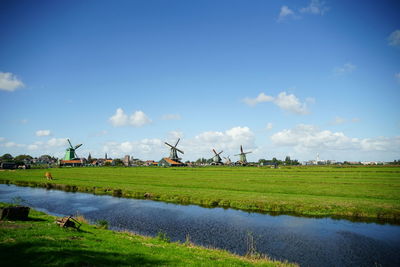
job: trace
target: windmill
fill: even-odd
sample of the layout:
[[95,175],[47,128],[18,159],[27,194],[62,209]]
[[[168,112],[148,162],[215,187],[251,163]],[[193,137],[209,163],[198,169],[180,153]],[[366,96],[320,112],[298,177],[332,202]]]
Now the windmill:
[[170,156],[169,158],[174,161],[179,162],[181,158],[178,157],[177,152],[179,152],[183,154],[185,153],[181,150],[177,148],[177,146],[180,140],[180,138],[179,138],[176,143],[175,146],[170,145],[169,143],[165,142],[166,145],[170,147]]
[[225,161],[225,163],[223,164],[227,165],[231,165],[232,163],[231,158],[230,160],[230,156],[226,156],[228,157],[224,157]]
[[245,165],[247,164],[246,154],[251,153],[252,153],[251,151],[247,152],[243,152],[243,149],[241,144],[240,149],[241,153],[239,154],[234,155],[236,156],[240,156],[240,160],[236,163],[238,164]]
[[64,160],[73,160],[78,158],[78,157],[75,151],[77,149],[81,146],[83,145],[81,144],[79,144],[74,147],[71,143],[69,139],[67,139],[68,142],[70,146],[71,147],[67,148],[65,153]]
[[215,165],[221,165],[223,164],[220,155],[223,151],[222,151],[218,153],[214,150],[216,149],[212,149],[212,150],[214,153],[215,154],[213,158],[212,157],[213,162],[210,164]]

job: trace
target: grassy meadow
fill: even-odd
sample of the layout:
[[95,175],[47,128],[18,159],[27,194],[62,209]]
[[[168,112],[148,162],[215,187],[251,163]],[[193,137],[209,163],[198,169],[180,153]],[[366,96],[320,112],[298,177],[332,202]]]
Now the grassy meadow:
[[221,250],[201,248],[195,246],[189,242],[183,244],[177,243],[169,243],[166,239],[145,237],[125,232],[117,232],[103,229],[98,226],[83,223],[79,231],[74,229],[60,228],[55,222],[55,217],[31,209],[28,221],[0,221],[0,255],[2,266],[272,266],[295,266],[297,265],[273,261],[258,255],[240,257]]
[[[92,192],[98,194],[111,194],[124,197],[143,198],[185,204],[195,204],[213,207],[228,207],[245,210],[273,212],[311,216],[340,216],[351,217],[355,219],[379,219],[400,222],[400,168],[387,166],[365,167],[285,167],[278,169],[274,169],[262,167],[233,167],[218,166],[193,168],[189,167],[171,168],[149,167],[136,167],[132,168],[116,167],[57,168],[44,170],[28,170],[0,171],[0,182],[27,186],[39,186],[70,191]],[[50,171],[54,178],[51,182],[44,178],[45,171]]]

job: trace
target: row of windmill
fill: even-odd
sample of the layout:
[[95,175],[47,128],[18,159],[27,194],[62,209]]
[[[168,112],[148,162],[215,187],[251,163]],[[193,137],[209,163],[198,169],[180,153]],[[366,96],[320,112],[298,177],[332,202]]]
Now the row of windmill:
[[[250,151],[244,153],[242,145],[240,147],[240,153],[234,156],[239,156],[239,160],[234,163],[231,160],[229,156],[225,157],[224,156],[225,162],[222,161],[221,155],[223,151],[218,152],[214,149],[212,149],[214,155],[212,158],[212,165],[230,165],[234,164],[239,165],[246,165],[247,161],[246,154],[253,153]],[[71,143],[69,139],[67,139],[70,147],[66,149],[66,153],[62,161],[64,164],[71,163],[78,163],[74,161],[80,160],[75,151],[83,144],[81,144],[74,146]],[[164,143],[170,147],[170,154],[169,159],[177,163],[182,164],[181,159],[178,155],[178,152],[184,155],[184,151],[176,147],[179,145],[180,137],[175,144],[176,145],[172,145],[166,142]]]
[[[247,161],[246,154],[252,153],[251,151],[245,152],[244,151],[242,145],[240,147],[240,153],[235,155],[235,156],[239,156],[239,160],[233,164],[229,156],[225,157],[222,158],[226,159],[224,163],[220,155],[224,152],[222,151],[218,152],[214,149],[212,149],[214,155],[212,158],[212,165],[230,165],[234,164],[239,165],[246,165]],[[181,150],[177,148],[180,138],[179,138],[174,146],[166,142],[165,143],[166,145],[170,147],[170,155],[169,159],[170,159],[175,162],[180,163],[181,163],[181,159],[182,158],[178,157],[178,152],[182,154],[184,154],[185,153]]]

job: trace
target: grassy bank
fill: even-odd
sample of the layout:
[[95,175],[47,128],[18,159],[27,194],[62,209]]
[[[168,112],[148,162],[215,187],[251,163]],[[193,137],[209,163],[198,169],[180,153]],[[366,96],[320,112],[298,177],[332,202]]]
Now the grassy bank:
[[31,210],[28,221],[0,221],[0,257],[3,266],[296,266],[266,259],[258,259],[250,257],[241,257],[219,250],[201,248],[190,244],[169,243],[162,239],[139,236],[129,233],[112,231],[84,223],[81,227],[81,231],[61,228],[54,223],[56,218],[37,211]]
[[0,171],[0,181],[26,186],[40,186],[72,191],[92,192],[98,194],[113,194],[118,196],[138,198],[146,198],[170,202],[211,206],[229,207],[247,210],[290,213],[313,216],[342,216],[356,218],[366,218],[381,219],[400,222],[400,167],[292,167],[277,169],[250,167],[163,168],[142,167],[138,168],[60,168],[47,170],[53,174],[54,181],[46,181],[44,177],[45,170],[32,170]]

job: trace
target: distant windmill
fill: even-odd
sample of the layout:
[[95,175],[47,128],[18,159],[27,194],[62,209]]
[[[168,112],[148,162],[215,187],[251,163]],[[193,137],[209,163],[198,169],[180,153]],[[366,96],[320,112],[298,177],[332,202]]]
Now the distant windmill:
[[170,156],[169,158],[174,161],[179,162],[180,162],[181,157],[180,159],[179,156],[178,158],[177,151],[183,154],[185,153],[181,150],[177,148],[177,146],[180,140],[180,138],[179,138],[175,145],[176,146],[173,146],[166,142],[164,143],[170,147]]
[[65,152],[64,160],[73,160],[78,158],[78,157],[75,151],[77,149],[81,146],[82,146],[82,144],[76,145],[77,146],[73,147],[69,139],[67,139],[68,143],[69,143],[70,147],[66,149],[66,154]]
[[226,166],[227,165],[231,165],[232,163],[231,158],[230,160],[230,156],[226,156],[228,157],[224,157],[225,161]]
[[213,158],[211,159],[213,160],[212,164],[215,165],[221,165],[223,164],[220,155],[223,151],[222,151],[218,153],[214,150],[216,149],[212,149],[212,150],[214,153],[215,154]]
[[243,152],[243,149],[241,144],[240,149],[241,153],[239,154],[234,155],[236,156],[240,156],[240,159],[237,163],[242,165],[246,165],[247,163],[246,154],[251,153],[252,153],[251,151],[247,152]]

